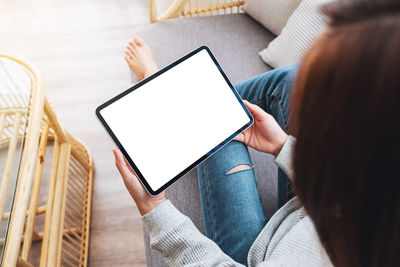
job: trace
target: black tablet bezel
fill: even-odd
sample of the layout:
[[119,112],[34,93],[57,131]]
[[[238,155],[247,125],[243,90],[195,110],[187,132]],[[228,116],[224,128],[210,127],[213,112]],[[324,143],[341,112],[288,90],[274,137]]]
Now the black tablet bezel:
[[[203,161],[220,149],[238,134],[253,124],[254,120],[251,114],[244,104],[238,93],[226,75],[210,50],[207,46],[202,46],[179,59],[150,76],[140,81],[130,88],[114,97],[96,108],[96,115],[99,120],[106,130],[114,142],[122,153],[134,172],[135,172],[140,181],[149,194],[156,195],[163,191]],[[219,144],[197,160],[161,187],[155,191],[152,189],[133,161],[100,113],[101,110],[150,81],[177,65],[196,54],[202,50],[206,50],[210,56],[234,94],[248,116],[250,121]]]

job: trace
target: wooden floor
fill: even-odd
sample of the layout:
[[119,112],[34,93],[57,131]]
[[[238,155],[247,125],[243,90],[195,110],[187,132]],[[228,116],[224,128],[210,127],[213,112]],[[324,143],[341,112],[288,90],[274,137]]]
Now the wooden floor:
[[88,147],[93,157],[95,165],[95,178],[91,230],[90,255],[89,260],[90,266],[146,266],[140,217],[115,168],[111,151],[114,146],[96,119],[94,113],[96,106],[112,96],[129,87],[129,71],[123,59],[123,50],[128,40],[143,27],[149,24],[147,0],[26,0],[22,1],[8,0],[0,0],[0,52],[26,57],[32,61],[41,71],[45,79],[47,96],[53,104],[62,125],[74,136],[82,140]]

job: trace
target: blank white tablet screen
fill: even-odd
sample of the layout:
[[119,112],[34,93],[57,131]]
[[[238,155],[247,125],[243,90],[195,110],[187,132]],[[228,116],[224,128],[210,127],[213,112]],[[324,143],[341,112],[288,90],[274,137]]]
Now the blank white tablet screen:
[[121,144],[129,155],[152,189],[156,191],[180,173],[250,121],[247,115],[229,86],[205,49],[196,54],[101,110],[101,114]]

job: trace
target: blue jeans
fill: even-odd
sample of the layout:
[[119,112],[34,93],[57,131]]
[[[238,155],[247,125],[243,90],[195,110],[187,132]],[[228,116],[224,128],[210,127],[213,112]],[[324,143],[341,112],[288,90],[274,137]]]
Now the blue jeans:
[[[246,145],[233,140],[204,162],[198,166],[198,178],[206,235],[220,246],[222,250],[237,262],[247,265],[247,255],[250,247],[268,220],[264,214],[256,184],[253,168],[226,174],[233,168],[239,165],[253,166]],[[287,131],[289,115],[288,109],[289,103],[289,96],[291,92],[294,77],[297,69],[297,65],[292,65],[270,71],[235,85],[242,98],[259,106],[267,112],[271,114],[283,129]],[[293,195],[288,177],[282,171],[278,169],[278,209],[287,202]]]

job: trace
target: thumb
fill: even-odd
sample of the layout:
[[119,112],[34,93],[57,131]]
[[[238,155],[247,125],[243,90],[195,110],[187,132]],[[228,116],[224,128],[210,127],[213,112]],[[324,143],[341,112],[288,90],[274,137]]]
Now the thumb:
[[243,133],[239,133],[238,135],[233,138],[233,140],[241,142],[245,141],[244,140],[244,134]]

